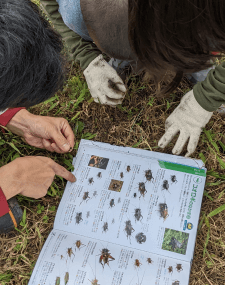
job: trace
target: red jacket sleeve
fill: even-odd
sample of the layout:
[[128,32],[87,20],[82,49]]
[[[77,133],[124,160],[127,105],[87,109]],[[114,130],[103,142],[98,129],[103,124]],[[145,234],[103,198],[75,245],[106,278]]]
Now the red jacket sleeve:
[[9,207],[5,196],[1,188],[0,189],[0,217],[5,215],[5,214],[9,213]]
[[[0,125],[5,126],[8,124],[8,123],[16,113],[22,109],[25,109],[25,107],[18,107],[20,108],[15,108],[9,109],[1,115],[0,116]],[[1,128],[3,132],[5,132],[4,129]]]

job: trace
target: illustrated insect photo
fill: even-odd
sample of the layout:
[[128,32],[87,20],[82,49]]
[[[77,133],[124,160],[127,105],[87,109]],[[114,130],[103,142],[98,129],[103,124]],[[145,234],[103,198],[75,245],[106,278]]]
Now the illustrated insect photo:
[[80,206],[82,202],[85,201],[87,202],[90,198],[88,195],[89,195],[89,192],[84,192],[81,203],[80,202]]
[[109,205],[110,205],[109,208],[111,208],[115,206],[115,202],[114,199],[111,199]]
[[178,182],[175,175],[171,175],[171,179],[172,183],[177,183]]
[[173,267],[171,266],[168,267],[168,272],[172,274],[173,272]]
[[60,285],[60,277],[57,277],[56,280],[55,285]]
[[[73,252],[72,247],[70,248],[68,248],[67,251],[68,258],[67,259],[72,257],[72,254],[74,256],[73,260],[75,257],[75,256]],[[66,261],[67,263],[67,260]]]
[[136,268],[140,267],[142,265],[138,259],[135,259],[135,260],[134,264]]
[[145,176],[147,181],[151,182],[152,179],[154,179],[152,173],[152,172],[150,169],[145,171]]
[[123,172],[120,173],[120,178],[122,179],[124,176]]
[[183,264],[177,264],[176,269],[178,272],[182,271],[183,270],[182,265]]
[[128,165],[126,169],[127,172],[130,172],[131,168],[129,165]]
[[76,219],[75,217],[76,223],[76,224],[80,224],[81,221],[83,221],[82,216],[82,212],[77,212],[76,215]]
[[86,218],[89,218],[90,216],[90,211],[87,211],[86,216]]
[[135,222],[140,220],[141,219],[142,221],[143,217],[141,211],[141,209],[140,208],[136,208],[135,211],[134,215],[135,219]]
[[65,274],[64,281],[65,285],[67,285],[67,284],[69,280],[69,272],[66,272]]
[[99,259],[99,263],[101,263],[104,270],[104,267],[106,263],[109,267],[109,262],[114,260],[116,259],[112,257],[108,249],[107,248],[103,248],[101,252],[101,255]]
[[152,264],[153,262],[151,258],[147,258],[147,262],[148,264]]
[[93,197],[96,197],[98,195],[96,189],[93,193]]
[[140,182],[139,185],[139,191],[141,195],[140,197],[143,196],[144,197],[147,192],[147,191],[145,187],[145,183],[144,182]]
[[133,198],[136,198],[137,196],[137,194],[135,192],[133,195]]
[[102,173],[100,172],[98,172],[97,176],[98,178],[102,178]]
[[162,190],[167,190],[170,194],[169,189],[169,185],[168,180],[164,180],[162,186]]
[[183,243],[182,241],[182,243],[178,241],[175,237],[172,237],[170,242],[169,245],[171,245],[173,251],[178,248],[180,249],[182,247]]
[[127,235],[127,239],[129,236],[129,240],[132,234],[135,230],[133,228],[131,224],[131,221],[129,220],[128,219],[125,223],[125,229],[124,229]]
[[78,239],[75,243],[75,251],[77,247],[78,251],[79,250],[82,248],[86,246],[87,245],[81,244],[83,243],[79,240]]
[[140,232],[142,233],[138,233],[135,237],[136,241],[137,241],[137,243],[141,244],[145,242],[146,242],[146,235],[143,234],[145,233]]
[[108,222],[104,222],[103,227],[102,227],[104,232],[107,232],[108,230]]
[[166,203],[160,203],[159,205],[159,209],[160,215],[164,220],[165,221],[169,215],[168,212],[168,208]]
[[115,192],[120,192],[122,188],[122,186],[124,182],[125,181],[116,180],[112,179],[108,188],[108,190],[117,191]]
[[94,183],[94,179],[93,178],[89,178],[88,180],[89,184],[90,185]]
[[173,282],[172,285],[180,285],[180,281],[177,280]]
[[91,281],[89,280],[90,281],[92,285],[101,285],[99,284],[97,279],[95,279]]

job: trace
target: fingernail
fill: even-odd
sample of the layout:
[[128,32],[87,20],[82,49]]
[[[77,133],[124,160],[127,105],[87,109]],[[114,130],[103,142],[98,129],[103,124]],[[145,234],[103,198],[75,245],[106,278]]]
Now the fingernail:
[[62,145],[62,148],[66,151],[67,151],[71,148],[70,147],[69,143],[64,143],[66,144]]
[[73,182],[76,182],[76,177],[74,175]]
[[69,151],[70,153],[73,149],[71,146]]

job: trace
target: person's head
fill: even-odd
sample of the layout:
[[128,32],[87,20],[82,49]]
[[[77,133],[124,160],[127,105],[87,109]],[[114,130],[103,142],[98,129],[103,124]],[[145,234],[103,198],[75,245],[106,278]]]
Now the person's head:
[[225,1],[219,0],[172,0],[168,1],[162,0],[129,0],[129,38],[131,46],[138,57],[143,63],[156,82],[159,82],[168,69],[176,74],[174,80],[163,93],[165,94],[173,91],[181,81],[183,74],[195,72],[206,69],[210,66],[209,60],[216,57],[210,53],[213,51],[225,52]]
[[66,57],[62,56],[63,45],[61,36],[55,31],[51,27],[48,21],[42,16],[38,7],[29,0],[1,0],[0,3],[0,112],[6,108],[23,107],[29,107],[44,101],[54,95],[55,92],[62,88],[66,75]]

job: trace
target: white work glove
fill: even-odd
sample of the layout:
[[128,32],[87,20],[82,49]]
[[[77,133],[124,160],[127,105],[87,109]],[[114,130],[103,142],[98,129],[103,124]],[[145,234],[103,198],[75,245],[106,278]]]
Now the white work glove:
[[193,89],[186,94],[182,98],[180,103],[170,116],[167,119],[165,123],[165,128],[166,132],[161,138],[158,143],[158,147],[164,148],[173,138],[179,131],[180,133],[178,139],[172,151],[173,154],[179,155],[188,139],[189,139],[187,150],[188,151],[185,156],[186,157],[190,156],[195,150],[197,146],[202,129],[209,121],[213,113],[205,110],[199,105],[194,96]]
[[84,71],[84,75],[86,79],[90,92],[95,102],[108,105],[115,106],[121,104],[126,92],[126,88],[122,80],[117,73],[104,59],[102,54],[101,54],[91,62],[88,66]]

